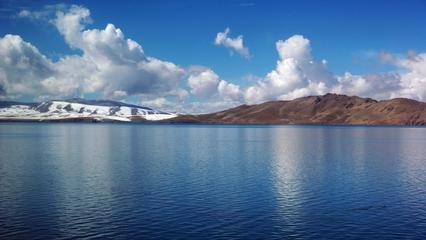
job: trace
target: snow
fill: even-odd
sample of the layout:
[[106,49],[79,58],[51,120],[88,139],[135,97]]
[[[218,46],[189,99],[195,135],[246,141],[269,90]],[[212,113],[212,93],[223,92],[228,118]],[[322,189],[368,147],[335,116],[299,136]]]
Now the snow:
[[177,115],[173,114],[149,114],[144,116],[145,118],[146,119],[151,121],[155,121],[169,119],[175,117],[177,117]]
[[178,116],[175,114],[171,114],[153,110],[148,110],[140,108],[123,106],[102,106],[78,103],[62,101],[49,101],[41,103],[38,107],[40,109],[49,106],[46,112],[42,112],[25,105],[15,105],[5,108],[0,108],[0,119],[21,120],[56,120],[76,118],[92,118],[101,121],[108,120],[130,122],[132,117],[140,117],[150,121],[157,121],[172,118]]

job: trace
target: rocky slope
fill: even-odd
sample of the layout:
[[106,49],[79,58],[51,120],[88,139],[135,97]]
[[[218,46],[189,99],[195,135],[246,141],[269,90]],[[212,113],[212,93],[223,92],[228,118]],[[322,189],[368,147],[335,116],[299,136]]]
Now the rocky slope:
[[180,115],[175,118],[167,120],[167,122],[188,123],[218,123],[259,124],[333,124],[398,125],[426,125],[426,103],[408,99],[401,98],[379,101],[373,99],[333,94],[327,94],[322,96],[312,96],[299,98],[291,101],[276,101],[268,102],[256,105],[243,105],[238,107],[215,113],[198,115]]

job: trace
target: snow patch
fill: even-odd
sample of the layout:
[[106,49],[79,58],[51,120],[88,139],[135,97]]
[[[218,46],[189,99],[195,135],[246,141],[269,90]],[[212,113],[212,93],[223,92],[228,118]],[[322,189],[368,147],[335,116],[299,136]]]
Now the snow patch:
[[24,105],[14,105],[0,109],[0,119],[23,120],[63,120],[77,118],[91,118],[99,121],[103,121],[107,120],[129,122],[134,117],[139,117],[151,121],[157,121],[176,117],[178,115],[136,106],[132,107],[126,106],[102,106],[96,105],[62,101],[48,101],[40,104],[34,108]]

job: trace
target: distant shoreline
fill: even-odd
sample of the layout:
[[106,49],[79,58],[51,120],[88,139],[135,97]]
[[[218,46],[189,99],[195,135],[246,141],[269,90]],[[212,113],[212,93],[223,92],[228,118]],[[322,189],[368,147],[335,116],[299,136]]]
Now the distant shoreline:
[[82,124],[108,124],[131,125],[159,125],[180,126],[178,125],[187,126],[191,125],[196,126],[254,126],[252,127],[260,126],[258,127],[267,126],[289,126],[312,127],[391,127],[400,128],[398,127],[407,128],[426,128],[426,125],[411,125],[407,124],[403,125],[393,124],[358,124],[336,123],[217,123],[213,122],[209,123],[193,122],[172,122],[150,121],[133,121],[129,122],[117,121],[79,120],[68,120],[64,119],[58,120],[50,120],[16,119],[0,119],[0,123],[29,123],[52,124],[58,124],[62,123],[69,124],[73,123]]
[[349,96],[329,93],[321,96],[313,96],[303,97],[288,101],[273,101],[252,105],[242,105],[217,112],[202,114],[179,114],[164,112],[145,107],[106,100],[96,100],[72,99],[64,101],[49,101],[38,104],[26,105],[20,105],[16,102],[0,102],[0,121],[19,122],[119,122],[126,122],[152,124],[174,124],[247,125],[346,125],[352,126],[356,125],[367,126],[377,125],[394,126],[426,126],[426,103],[410,99],[398,98],[378,101],[370,98],[363,98],[355,96]]

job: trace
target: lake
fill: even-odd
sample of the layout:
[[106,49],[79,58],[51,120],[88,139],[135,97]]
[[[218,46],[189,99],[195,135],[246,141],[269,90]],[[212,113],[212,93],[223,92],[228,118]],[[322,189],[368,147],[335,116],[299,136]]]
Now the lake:
[[113,238],[124,239],[134,238],[187,239],[196,238],[283,239],[426,239],[426,128],[412,127],[284,126],[164,125],[57,123],[0,123],[0,239],[9,239]]

